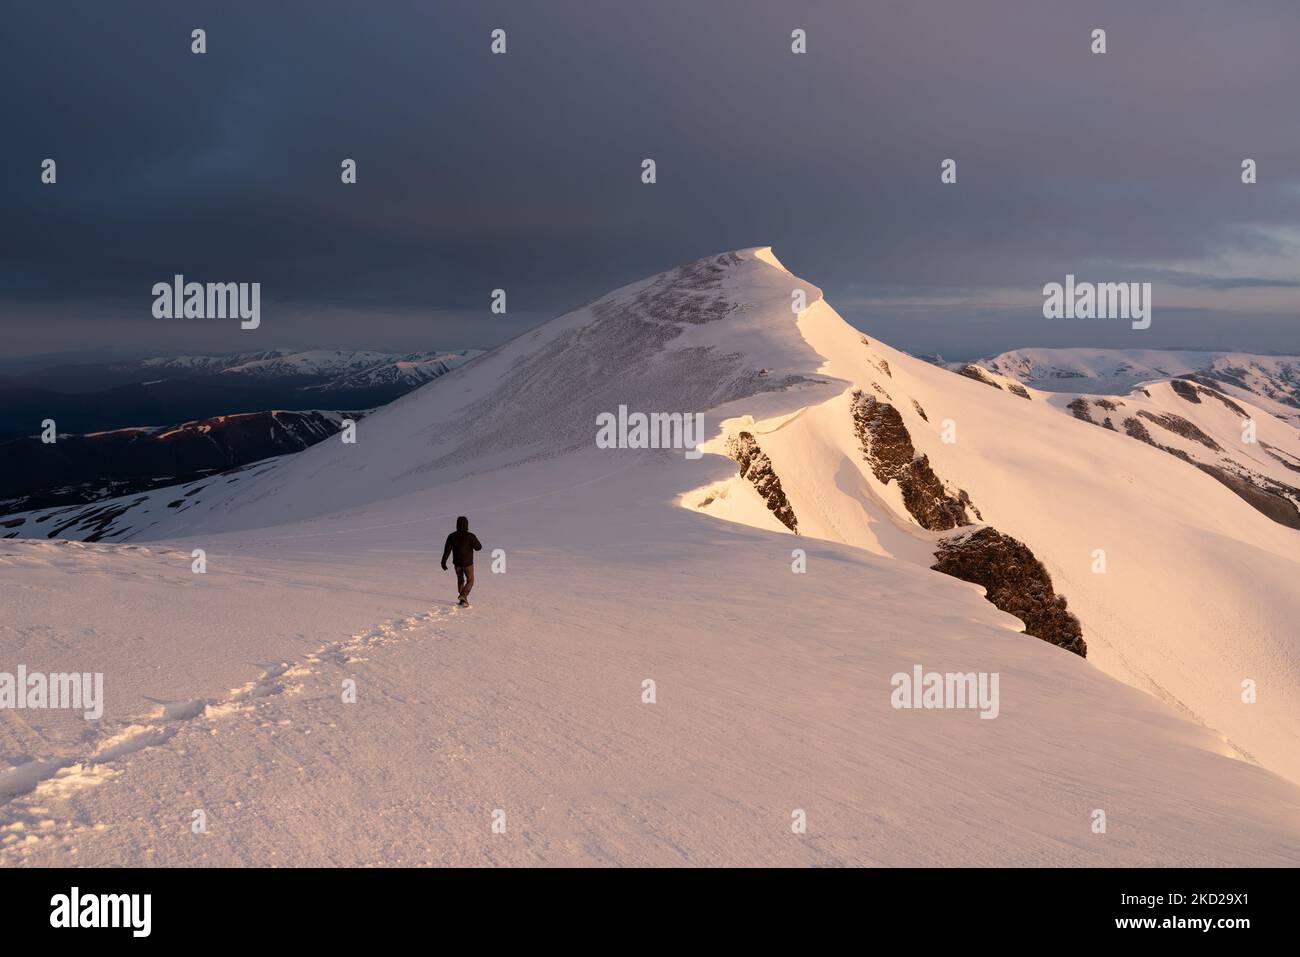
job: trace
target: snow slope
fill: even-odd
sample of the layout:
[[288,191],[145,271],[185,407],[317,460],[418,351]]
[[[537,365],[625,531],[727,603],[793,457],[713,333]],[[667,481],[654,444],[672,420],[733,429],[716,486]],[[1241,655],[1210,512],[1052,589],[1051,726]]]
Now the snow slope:
[[[43,717],[4,715],[4,753],[69,763],[0,782],[30,788],[0,807],[0,862],[7,864],[786,864],[982,865],[1295,864],[1300,861],[1300,791],[1265,770],[1225,755],[1218,738],[1074,656],[1022,635],[972,587],[909,564],[807,538],[809,573],[790,574],[790,536],[717,521],[664,503],[698,465],[588,452],[529,467],[527,501],[510,469],[364,509],[346,529],[325,521],[208,539],[209,574],[190,575],[188,548],[0,542],[5,578],[22,581],[22,603],[0,628],[6,648],[22,642],[27,657],[107,671],[109,712],[92,737]],[[1001,673],[1001,715],[992,721],[968,711],[907,711],[890,708],[890,675],[919,663],[930,669]],[[507,549],[507,573],[481,571],[475,606],[465,614],[450,608],[450,576],[431,571],[430,550],[459,509],[470,513],[487,547]],[[357,681],[357,704],[339,702],[344,678]],[[807,812],[807,834],[790,832],[793,810]],[[641,703],[643,679],[656,680],[657,703]],[[1091,833],[1093,810],[1107,812],[1107,833]],[[206,812],[208,833],[191,833],[193,810]],[[492,834],[493,810],[506,811],[507,833]],[[732,468],[714,460],[706,468],[718,478]]]
[[[1210,476],[1167,453],[1071,417],[1040,392],[1027,400],[914,359],[850,329],[823,301],[803,314],[798,327],[826,361],[819,371],[843,381],[884,388],[938,475],[967,491],[985,522],[1031,545],[1083,623],[1092,662],[1227,735],[1235,748],[1300,781],[1300,647],[1294,626],[1300,606],[1300,534],[1267,518]],[[767,418],[749,426],[774,462],[803,533],[856,544],[881,554],[923,560],[913,541],[937,536],[918,531],[891,497],[898,494],[861,471],[857,439],[843,424],[850,418],[848,389],[829,404],[806,409],[793,419]],[[1238,418],[1216,401],[1194,406],[1170,395],[1164,398],[1200,421],[1236,456],[1275,476],[1288,476],[1287,468],[1242,442]],[[1294,456],[1300,450],[1294,428],[1252,408],[1260,438]],[[1270,691],[1256,705],[1243,705],[1240,684],[1248,678]],[[941,441],[945,418],[955,426],[956,442]],[[1097,549],[1105,551],[1106,573],[1093,572]],[[1169,445],[1188,443],[1164,433]]]
[[[98,727],[57,713],[0,711],[0,856],[5,863],[1267,864],[1300,864],[1300,792],[1295,782],[1297,532],[1269,519],[1211,477],[1164,451],[1078,419],[1034,390],[1026,398],[918,361],[851,330],[810,286],[760,248],[702,260],[628,287],[516,339],[367,417],[353,447],[335,441],[195,487],[179,515],[148,495],[118,503],[101,544],[0,541],[7,614],[0,621],[0,646],[32,669],[104,670],[109,704]],[[1085,625],[1088,661],[1029,636],[971,585],[929,570],[941,532],[919,527],[897,492],[866,465],[851,414],[856,390],[892,404],[937,475],[967,492],[983,521],[1030,544]],[[766,453],[799,523],[794,537],[725,456],[592,448],[596,415],[624,405],[647,411],[705,411],[712,452],[747,430]],[[903,711],[890,706],[890,676],[919,664],[928,670],[1001,674],[1001,714],[988,721],[969,710]],[[485,543],[473,609],[456,611],[435,550],[462,512]],[[1260,431],[1282,448],[1294,435],[1259,412]],[[1242,677],[1259,681],[1259,704],[1240,703]],[[206,549],[208,574],[190,573],[191,549]],[[808,812],[808,834],[790,832],[793,810]],[[343,678],[357,681],[357,703],[339,701]],[[193,810],[206,810],[209,832],[190,833]],[[792,574],[792,549],[806,551],[807,573]],[[1107,549],[1107,573],[1090,571],[1097,547]],[[789,304],[797,287],[811,304],[797,317]],[[506,811],[507,833],[491,832],[493,809]],[[1091,831],[1094,810],[1107,812],[1107,833]],[[642,703],[644,679],[656,681],[656,703]]]

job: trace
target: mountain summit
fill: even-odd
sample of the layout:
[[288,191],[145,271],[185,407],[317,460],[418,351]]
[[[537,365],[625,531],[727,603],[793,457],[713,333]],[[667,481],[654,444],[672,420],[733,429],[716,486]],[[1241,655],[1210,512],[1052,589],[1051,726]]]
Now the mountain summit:
[[[868,699],[850,737],[914,733],[897,712],[871,710],[891,672],[948,662],[1002,673],[1003,704],[997,720],[943,728],[969,753],[1023,754],[1114,795],[1114,761],[1162,795],[1184,792],[1214,809],[1232,803],[1216,781],[1262,781],[1259,766],[1300,783],[1300,666],[1293,623],[1300,618],[1300,532],[1284,518],[1300,499],[1289,474],[1300,460],[1300,434],[1243,396],[1166,380],[1082,407],[977,365],[953,372],[903,353],[845,323],[814,285],[791,274],[765,246],[700,259],[615,291],[449,371],[359,422],[354,445],[335,438],[251,469],[94,506],[8,517],[7,538],[95,538],[99,550],[122,543],[230,556],[212,565],[237,578],[254,557],[298,570],[362,560],[421,591],[437,533],[458,514],[470,514],[485,547],[510,573],[480,576],[475,613],[491,616],[492,601],[524,603],[548,623],[528,631],[550,655],[584,635],[613,657],[670,646],[712,674],[701,655],[777,657],[793,683],[772,700],[811,701],[842,677]],[[621,409],[650,414],[704,414],[701,458],[662,448],[596,448],[597,421]],[[1227,460],[1260,480],[1251,493],[1212,471]],[[709,596],[721,592],[732,610],[720,617]],[[1158,782],[1155,765],[1179,768]],[[931,784],[948,773],[927,765]]]

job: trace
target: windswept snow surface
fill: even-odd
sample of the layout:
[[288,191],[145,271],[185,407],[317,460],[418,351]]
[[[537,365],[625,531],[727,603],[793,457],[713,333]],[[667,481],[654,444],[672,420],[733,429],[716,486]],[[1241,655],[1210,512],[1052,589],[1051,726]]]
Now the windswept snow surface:
[[[359,424],[356,446],[333,441],[202,486],[181,515],[128,499],[102,543],[44,541],[34,514],[21,539],[0,541],[0,670],[104,672],[107,709],[97,724],[57,711],[0,711],[0,862],[7,864],[789,864],[1294,865],[1300,863],[1300,788],[1295,787],[1297,532],[1269,520],[1211,478],[1165,452],[1076,419],[1035,392],[1027,399],[918,361],[856,332],[763,248],[702,260],[622,290],[523,336],[382,409]],[[928,570],[938,533],[922,530],[864,462],[850,415],[854,388],[893,403],[940,478],[967,491],[985,522],[1030,544],[1085,625],[1088,661],[1028,636],[970,585]],[[623,405],[645,411],[706,411],[711,451],[740,429],[752,432],[785,488],[801,534],[792,536],[724,456],[594,449],[595,416]],[[999,673],[999,711],[893,709],[891,675],[925,671]],[[454,609],[452,576],[437,569],[438,548],[460,513],[484,542],[472,609]],[[1241,703],[1241,679],[1258,681],[1259,703]],[[207,574],[191,573],[192,549],[206,550]],[[1107,550],[1107,573],[1091,573],[1094,548]],[[798,287],[811,306],[796,318],[789,303]],[[792,573],[793,549],[806,552],[807,573]],[[940,441],[945,418],[957,423],[956,443]],[[791,831],[794,811],[807,812],[807,833]],[[1262,418],[1276,443],[1295,442]]]

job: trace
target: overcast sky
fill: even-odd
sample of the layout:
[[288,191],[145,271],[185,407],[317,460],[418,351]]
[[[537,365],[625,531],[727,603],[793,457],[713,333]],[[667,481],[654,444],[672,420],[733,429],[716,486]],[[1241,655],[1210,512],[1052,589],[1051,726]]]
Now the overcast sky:
[[[901,348],[961,358],[1036,344],[1300,352],[1300,2],[972,0],[801,0],[602,0],[298,2],[89,1],[7,5],[0,15],[0,357],[76,352],[105,356],[241,351],[274,347],[416,349],[486,347],[624,284],[708,253],[768,244],[793,272],[820,286],[845,318]],[[1042,286],[1071,274],[1093,281],[1153,281],[1154,324],[1144,332],[1114,320],[1044,320]],[[178,272],[195,281],[260,281],[263,326],[249,332],[226,320],[154,320],[151,287]],[[490,291],[507,289],[508,315],[489,312]],[[342,159],[358,160],[358,184],[339,182]],[[1241,184],[1240,162],[1257,160],[1259,184]],[[958,183],[940,183],[940,162],[957,159]],[[790,53],[790,31],[807,30],[807,54]],[[57,160],[57,185],[39,182],[44,158]],[[641,160],[656,159],[658,183],[641,184]],[[1108,53],[1090,53],[1090,32],[1106,29]],[[507,54],[490,53],[490,32],[507,30]],[[190,53],[193,28],[207,30],[207,54]]]

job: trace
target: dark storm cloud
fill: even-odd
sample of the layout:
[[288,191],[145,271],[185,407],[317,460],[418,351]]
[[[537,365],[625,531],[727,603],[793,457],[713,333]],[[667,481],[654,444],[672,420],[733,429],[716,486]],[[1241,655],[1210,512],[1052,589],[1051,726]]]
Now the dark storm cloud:
[[[149,353],[179,347],[148,315],[150,286],[179,272],[191,279],[261,281],[268,319],[256,346],[236,332],[203,330],[205,349],[278,345],[487,346],[538,320],[684,260],[730,248],[766,243],[855,322],[885,324],[903,348],[951,342],[950,352],[986,352],[1063,335],[1091,345],[1098,329],[1048,329],[1033,309],[990,307],[1005,289],[1031,296],[1069,271],[1112,280],[1154,279],[1220,296],[1164,315],[1169,344],[1242,332],[1236,347],[1299,351],[1293,254],[1300,234],[1300,129],[1294,121],[1300,6],[1294,3],[840,2],[477,3],[97,2],[12,6],[3,15],[4,154],[0,157],[0,308],[8,353],[54,351],[90,338]],[[510,292],[510,322],[487,313],[488,294],[499,286]],[[1259,185],[1241,186],[1237,173],[1245,155],[1259,162]],[[939,185],[939,160],[958,159],[958,185]],[[39,162],[58,159],[59,185],[39,184]],[[489,54],[491,28],[508,30],[509,54]],[[359,161],[358,185],[338,183],[343,157]],[[1109,53],[1089,54],[1089,31],[1107,28]],[[808,30],[809,54],[789,53],[791,28]],[[189,53],[192,28],[208,30],[208,54]],[[78,320],[77,342],[60,342],[58,318]],[[657,159],[657,185],[639,183],[642,158]],[[1236,292],[1273,297],[1239,304],[1223,298]],[[903,289],[914,304],[889,303]]]
[[1249,277],[1217,278],[1193,276],[1189,277],[1172,277],[1167,281],[1172,285],[1196,288],[1224,289],[1267,288],[1289,289],[1300,288],[1300,282]]

